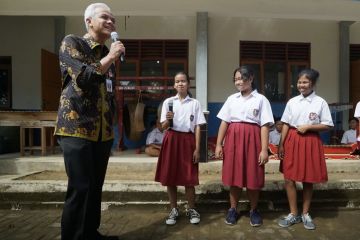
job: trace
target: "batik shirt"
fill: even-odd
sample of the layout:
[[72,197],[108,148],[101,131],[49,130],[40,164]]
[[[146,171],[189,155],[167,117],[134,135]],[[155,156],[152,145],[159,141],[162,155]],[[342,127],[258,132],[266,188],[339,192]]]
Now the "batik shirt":
[[[83,138],[93,141],[105,141],[113,139],[113,128],[115,108],[114,91],[115,68],[112,64],[106,74],[102,74],[100,69],[101,65],[100,60],[107,55],[109,51],[107,47],[96,42],[87,34],[83,37],[69,35],[65,37],[61,45],[59,53],[60,66],[62,81],[62,89],[55,131],[55,135],[68,136]],[[112,83],[112,89],[106,87],[106,83]]]

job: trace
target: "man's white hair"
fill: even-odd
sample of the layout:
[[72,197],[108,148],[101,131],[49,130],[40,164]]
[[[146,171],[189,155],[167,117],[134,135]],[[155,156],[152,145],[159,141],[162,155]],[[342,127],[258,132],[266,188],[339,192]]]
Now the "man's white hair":
[[92,3],[94,4],[90,4],[86,9],[84,13],[84,20],[86,28],[87,31],[88,29],[88,23],[86,21],[87,19],[95,17],[96,9],[101,8],[106,10],[111,11],[109,7],[104,3]]

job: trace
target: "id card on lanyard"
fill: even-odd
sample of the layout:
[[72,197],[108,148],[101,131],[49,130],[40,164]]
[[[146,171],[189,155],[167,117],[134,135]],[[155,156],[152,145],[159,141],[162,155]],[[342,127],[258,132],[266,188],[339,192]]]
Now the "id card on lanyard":
[[113,87],[111,78],[115,77],[114,76],[112,69],[111,67],[108,71],[107,75],[106,84],[106,88],[107,92],[111,92],[109,93],[113,92]]
[[112,92],[113,91],[112,80],[110,79],[106,79],[106,86],[107,92]]

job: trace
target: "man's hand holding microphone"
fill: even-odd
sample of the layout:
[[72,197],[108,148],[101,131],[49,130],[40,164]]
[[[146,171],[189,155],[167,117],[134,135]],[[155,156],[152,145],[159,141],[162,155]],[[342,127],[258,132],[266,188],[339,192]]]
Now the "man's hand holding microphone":
[[124,46],[118,38],[118,36],[116,32],[112,32],[111,35],[112,41],[113,41],[110,47],[109,52],[105,57],[100,60],[101,66],[101,70],[102,74],[106,73],[110,66],[118,59],[123,62],[125,59],[125,48]]
[[114,50],[117,56],[116,55],[116,60],[118,57],[121,62],[125,62],[125,48],[123,44],[121,42],[119,36],[117,32],[111,32],[111,38],[113,42],[111,45],[110,51],[110,53],[113,48],[114,45]]

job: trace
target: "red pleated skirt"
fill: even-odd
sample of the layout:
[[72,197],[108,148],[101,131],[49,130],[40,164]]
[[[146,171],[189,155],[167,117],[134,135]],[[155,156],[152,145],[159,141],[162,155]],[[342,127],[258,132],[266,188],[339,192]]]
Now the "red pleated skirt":
[[323,146],[322,142],[318,133],[314,133],[312,132],[304,134],[298,134],[295,128],[290,128],[286,138],[284,142],[284,158],[281,164],[280,170],[283,172],[285,179],[301,182],[316,183],[326,182],[328,180],[326,164]]
[[261,189],[264,185],[264,166],[259,166],[258,160],[261,149],[260,128],[257,124],[243,123],[231,123],[228,128],[226,133],[224,145],[224,153],[222,175],[223,184],[227,186],[232,186],[245,187],[251,189]]
[[170,129],[165,133],[157,165],[155,180],[165,186],[194,186],[199,185],[198,170],[198,164],[193,164],[193,153],[195,149],[195,135],[192,133],[186,133],[174,131]]

